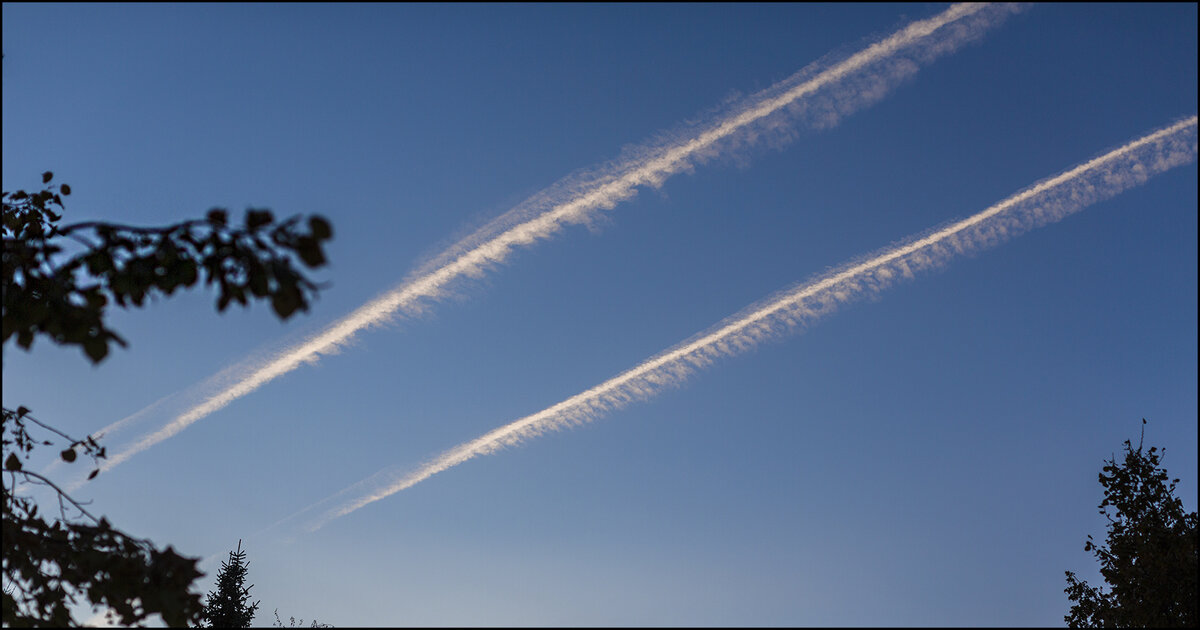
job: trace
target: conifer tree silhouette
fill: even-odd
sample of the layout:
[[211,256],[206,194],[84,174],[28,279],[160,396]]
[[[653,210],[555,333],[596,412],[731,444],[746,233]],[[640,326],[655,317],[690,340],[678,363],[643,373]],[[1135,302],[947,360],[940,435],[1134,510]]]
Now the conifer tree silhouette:
[[260,602],[249,603],[249,592],[253,585],[245,586],[248,568],[245,551],[241,549],[241,540],[239,540],[237,551],[229,553],[229,561],[223,562],[217,577],[217,589],[209,592],[202,616],[205,627],[220,628],[245,628],[250,626]]

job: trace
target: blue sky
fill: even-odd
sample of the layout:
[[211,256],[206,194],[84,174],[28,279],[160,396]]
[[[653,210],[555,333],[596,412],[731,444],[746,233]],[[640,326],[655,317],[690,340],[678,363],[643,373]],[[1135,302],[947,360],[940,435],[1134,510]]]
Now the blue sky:
[[[1189,511],[1197,508],[1197,182],[1194,162],[1052,224],[843,309],[802,333],[717,363],[682,386],[588,424],[462,465],[287,543],[263,528],[390,465],[415,466],[446,449],[596,385],[778,290],[915,233],[978,212],[1015,192],[1197,110],[1196,5],[1035,5],[918,72],[874,104],[821,131],[797,124],[791,143],[755,146],[701,166],[527,250],[423,316],[361,334],[352,348],[279,378],[84,486],[79,493],[120,527],[197,557],[224,553],[245,538],[263,624],[272,611],[342,625],[1059,625],[1066,610],[1063,570],[1097,579],[1083,537],[1103,533],[1097,472],[1148,417],[1147,443],[1168,447],[1166,461]],[[31,353],[5,347],[4,400],[74,433],[94,431],[244,359],[319,330],[398,282],[427,258],[556,181],[785,78],[832,51],[848,54],[948,5],[179,5],[3,5],[3,188],[34,188],[43,169],[72,186],[67,217],[155,225],[199,216],[210,207],[268,206],[279,214],[322,213],[334,223],[326,290],[309,314],[280,325],[266,304],[215,314],[212,295],[198,292],[111,317],[131,345],[94,369],[78,353],[38,342]],[[113,441],[113,447],[170,419],[164,410]]]

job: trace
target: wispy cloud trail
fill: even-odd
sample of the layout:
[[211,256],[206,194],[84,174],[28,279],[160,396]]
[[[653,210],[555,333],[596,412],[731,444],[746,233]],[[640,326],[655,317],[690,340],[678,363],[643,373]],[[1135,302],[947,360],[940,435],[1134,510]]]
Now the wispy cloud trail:
[[330,521],[410,487],[438,473],[473,458],[513,446],[549,431],[581,425],[634,401],[649,399],[664,389],[682,384],[691,374],[721,358],[736,355],[780,335],[798,331],[846,303],[877,294],[899,280],[942,265],[955,256],[986,249],[1033,228],[1059,220],[1086,207],[1146,181],[1150,177],[1194,160],[1197,153],[1197,116],[1193,116],[1145,136],[1022,191],[973,216],[932,230],[847,264],[810,281],[778,293],[746,309],[702,333],[601,384],[539,412],[517,420],[449,450],[409,473],[389,468],[275,524],[280,524],[340,499],[341,503],[323,512],[304,528],[312,532]]
[[879,99],[920,67],[978,37],[1019,8],[1010,4],[965,3],[954,5],[933,18],[917,21],[841,60],[823,60],[730,107],[722,113],[649,144],[626,150],[621,158],[605,166],[568,177],[510,211],[425,264],[394,289],[384,293],[317,334],[285,350],[246,362],[237,381],[212,393],[156,431],[148,433],[108,459],[103,468],[110,469],[274,379],[327,354],[335,354],[361,330],[424,311],[430,303],[444,297],[456,281],[480,277],[510,257],[517,250],[553,236],[571,224],[591,222],[598,213],[634,196],[641,187],[659,187],[670,177],[709,160],[759,142],[785,142],[799,123],[821,129],[835,124],[843,117]]

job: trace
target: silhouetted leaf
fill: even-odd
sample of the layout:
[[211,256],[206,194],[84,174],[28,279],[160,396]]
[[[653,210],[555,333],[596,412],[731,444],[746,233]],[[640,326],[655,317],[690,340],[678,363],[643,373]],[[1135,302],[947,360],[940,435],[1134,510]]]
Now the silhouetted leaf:
[[270,224],[273,220],[273,214],[268,210],[260,210],[248,209],[245,221],[247,229],[254,230],[264,225]]
[[332,237],[332,229],[328,221],[322,217],[318,216],[312,216],[309,220],[309,226],[312,233],[313,237],[319,240],[325,240]]
[[100,338],[92,337],[83,342],[83,348],[87,356],[95,363],[99,363],[108,353],[108,346],[106,341]]
[[299,306],[299,302],[295,297],[291,291],[281,289],[272,296],[272,306],[278,316],[282,319],[286,319],[292,315]]
[[318,242],[313,237],[302,237],[297,240],[297,252],[303,262],[310,267],[319,267],[325,263],[325,259]]

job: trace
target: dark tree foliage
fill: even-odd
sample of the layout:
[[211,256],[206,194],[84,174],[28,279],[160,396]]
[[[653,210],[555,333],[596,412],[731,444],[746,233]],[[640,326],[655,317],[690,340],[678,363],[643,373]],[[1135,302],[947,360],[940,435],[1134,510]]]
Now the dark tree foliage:
[[[3,192],[2,236],[3,346],[12,338],[27,351],[39,334],[65,346],[79,346],[94,364],[108,356],[109,342],[126,343],[103,323],[109,304],[141,307],[148,296],[169,295],[181,287],[193,287],[200,278],[219,289],[216,308],[222,312],[232,301],[247,306],[249,299],[268,299],[281,320],[306,309],[319,287],[296,270],[291,258],[312,269],[326,263],[322,245],[332,236],[328,221],[315,215],[302,224],[299,217],[276,223],[269,210],[249,209],[241,226],[231,227],[226,210],[212,209],[205,218],[162,227],[134,227],[94,221],[61,226],[62,197],[70,194],[65,183],[35,192]],[[202,609],[200,595],[189,591],[201,574],[196,567],[198,561],[119,531],[102,517],[98,519],[49,478],[28,468],[29,455],[39,446],[58,449],[61,460],[72,464],[81,453],[92,458],[94,467],[88,478],[95,478],[106,450],[92,438],[74,438],[37,419],[24,407],[2,409],[3,565],[2,623],[6,626],[76,626],[70,606],[83,603],[110,608],[109,619],[125,626],[141,624],[157,613],[168,626],[198,624]],[[31,494],[19,492],[18,486],[41,486],[57,499],[56,510],[41,510]],[[54,176],[46,171],[41,182],[48,185]]]
[[201,616],[203,627],[220,628],[243,628],[250,627],[260,602],[249,603],[250,596],[249,592],[253,585],[246,586],[248,567],[245,551],[241,549],[240,539],[237,550],[230,552],[228,561],[223,562],[217,577],[217,589],[209,593]]
[[[71,192],[65,184],[33,193],[23,191],[3,192],[3,342],[15,335],[19,346],[28,350],[39,333],[62,345],[78,345],[94,363],[107,356],[110,340],[125,346],[125,341],[103,323],[108,304],[142,306],[147,296],[170,295],[180,287],[192,287],[202,276],[206,285],[218,285],[217,309],[222,312],[233,300],[246,307],[249,298],[268,298],[281,320],[308,308],[309,300],[319,287],[300,274],[291,263],[291,254],[313,269],[326,263],[321,244],[333,235],[328,221],[316,215],[307,219],[307,231],[299,230],[299,216],[276,224],[270,210],[248,209],[241,227],[231,227],[226,209],[211,209],[204,219],[187,221],[163,227],[136,227],[97,222],[58,225],[63,196]],[[43,184],[49,183],[53,174],[43,173]],[[68,254],[67,245],[76,245],[74,255]]]
[[[26,455],[37,445],[50,446],[52,441],[34,439],[27,430],[29,422],[68,441],[60,456],[68,462],[75,461],[77,448],[97,461],[105,452],[91,437],[77,441],[33,418],[23,406],[14,411],[3,409],[3,443],[5,478],[3,486],[3,625],[59,627],[75,625],[70,608],[82,594],[94,605],[107,606],[123,625],[134,625],[157,613],[170,626],[183,626],[195,618],[200,606],[199,595],[188,592],[191,584],[202,575],[196,568],[197,559],[180,556],[170,546],[160,551],[148,540],[135,538],[115,529],[105,518],[98,519],[46,477],[26,469],[19,454]],[[49,517],[40,511],[32,497],[14,492],[18,481],[50,487],[59,496],[58,515]]]
[[1107,592],[1077,579],[1073,572],[1066,572],[1068,598],[1074,603],[1065,619],[1069,627],[1196,627],[1200,620],[1197,616],[1198,532],[1197,512],[1184,513],[1182,501],[1173,495],[1179,479],[1168,480],[1167,472],[1159,466],[1163,452],[1154,447],[1144,452],[1141,440],[1137,450],[1126,440],[1124,463],[1118,464],[1114,457],[1106,461],[1098,480],[1105,490],[1099,509],[1108,521],[1108,534],[1104,545],[1097,545],[1089,534],[1085,547],[1100,562],[1100,572],[1108,586]]

